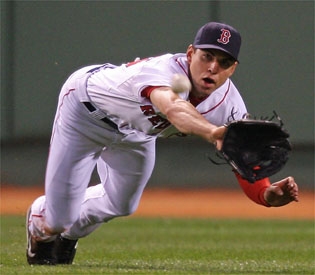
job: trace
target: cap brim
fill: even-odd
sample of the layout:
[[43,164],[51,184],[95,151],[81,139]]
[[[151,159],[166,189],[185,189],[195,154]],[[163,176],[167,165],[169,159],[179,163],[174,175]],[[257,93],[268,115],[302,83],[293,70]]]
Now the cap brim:
[[200,49],[217,49],[222,51],[228,54],[237,61],[239,62],[237,58],[236,58],[229,52],[225,49],[219,46],[211,44],[203,44],[201,45],[193,45],[195,48]]

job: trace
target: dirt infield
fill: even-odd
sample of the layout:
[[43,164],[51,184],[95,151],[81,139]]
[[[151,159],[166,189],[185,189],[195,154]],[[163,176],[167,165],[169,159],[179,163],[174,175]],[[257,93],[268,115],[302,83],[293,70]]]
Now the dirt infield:
[[[205,218],[255,218],[314,219],[314,192],[300,192],[300,202],[291,204],[284,207],[276,208],[267,208],[257,205],[249,200],[240,190],[193,189],[146,189],[141,200],[138,210],[133,216],[144,217],[185,217],[190,218],[194,217]],[[43,194],[43,188],[35,187],[23,187],[1,186],[1,202],[0,215],[6,215],[13,214],[24,215],[27,208],[35,198]]]
[[[240,190],[191,189],[147,189],[144,193],[137,211],[133,216],[144,217],[168,217],[231,218],[276,218],[299,219],[314,219],[314,192],[300,192],[300,202],[277,208],[268,208],[257,205],[249,200]],[[1,186],[1,204],[0,215],[6,215],[13,214],[20,215],[24,215],[27,208],[35,198],[43,194],[43,188],[37,187],[23,187]]]

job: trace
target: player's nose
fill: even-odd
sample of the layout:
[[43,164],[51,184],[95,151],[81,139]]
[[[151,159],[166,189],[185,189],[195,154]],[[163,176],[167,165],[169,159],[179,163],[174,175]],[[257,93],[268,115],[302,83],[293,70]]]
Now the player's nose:
[[208,71],[212,73],[213,74],[217,73],[220,66],[217,60],[214,60],[210,62],[208,67]]

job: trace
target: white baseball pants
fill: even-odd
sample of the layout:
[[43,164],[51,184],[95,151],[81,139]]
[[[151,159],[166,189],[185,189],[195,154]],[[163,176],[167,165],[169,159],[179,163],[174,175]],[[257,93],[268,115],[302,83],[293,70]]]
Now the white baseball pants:
[[[44,226],[48,226],[53,232],[64,232],[63,236],[72,239],[82,238],[96,229],[100,224],[119,216],[129,215],[135,211],[139,203],[144,188],[152,173],[155,161],[155,138],[135,131],[129,135],[124,135],[89,112],[82,102],[90,100],[86,92],[86,83],[88,76],[87,71],[92,67],[86,67],[77,71],[65,82],[60,94],[57,111],[54,123],[47,166],[45,184],[45,195],[35,200],[32,206],[30,227],[31,233],[39,239],[44,240],[52,239],[43,232]],[[96,164],[101,183],[95,186],[87,187]]]

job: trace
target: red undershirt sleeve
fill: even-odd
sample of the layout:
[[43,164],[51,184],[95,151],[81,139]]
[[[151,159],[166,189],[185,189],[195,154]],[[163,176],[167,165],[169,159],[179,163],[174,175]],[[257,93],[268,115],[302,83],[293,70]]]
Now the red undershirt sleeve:
[[150,99],[150,95],[151,93],[154,89],[162,87],[163,86],[149,86],[145,88],[141,91],[141,96],[145,98]]
[[249,198],[256,203],[267,207],[271,207],[270,206],[266,201],[264,198],[264,193],[267,187],[268,188],[271,184],[269,178],[265,178],[257,181],[255,183],[251,183],[244,179],[237,173],[235,173],[237,179],[240,185],[244,192],[248,197]]

